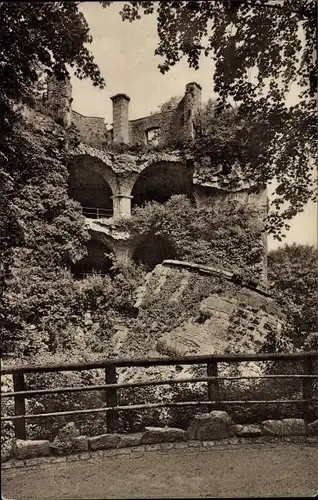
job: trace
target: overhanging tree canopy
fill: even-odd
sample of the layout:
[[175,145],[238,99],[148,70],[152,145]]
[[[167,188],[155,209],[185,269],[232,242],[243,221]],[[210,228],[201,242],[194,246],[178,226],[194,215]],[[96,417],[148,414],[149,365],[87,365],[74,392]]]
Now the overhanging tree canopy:
[[[164,59],[159,68],[162,73],[166,72],[185,56],[190,67],[198,69],[201,54],[213,58],[215,62],[214,81],[214,90],[218,95],[218,107],[221,111],[231,100],[238,104],[238,111],[245,123],[240,134],[237,146],[238,153],[242,158],[242,143],[244,152],[243,157],[245,169],[253,176],[264,182],[277,181],[277,186],[268,222],[270,231],[279,238],[282,231],[289,227],[287,221],[300,212],[308,201],[314,198],[313,161],[316,151],[316,95],[317,89],[316,66],[316,30],[317,0],[235,0],[193,1],[131,1],[124,4],[121,14],[123,20],[139,20],[143,14],[157,16],[157,27],[159,43],[155,53]],[[297,98],[289,107],[286,101],[292,85]],[[105,8],[114,2],[101,2]]]

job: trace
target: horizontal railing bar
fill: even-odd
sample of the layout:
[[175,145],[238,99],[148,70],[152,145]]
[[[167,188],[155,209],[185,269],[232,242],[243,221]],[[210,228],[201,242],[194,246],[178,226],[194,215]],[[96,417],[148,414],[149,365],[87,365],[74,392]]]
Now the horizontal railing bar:
[[37,414],[13,416],[1,417],[1,421],[12,421],[22,419],[28,420],[29,419],[36,419],[52,417],[56,417],[79,414],[101,413],[109,411],[120,410],[125,411],[134,410],[138,410],[167,407],[188,406],[203,406],[217,404],[230,405],[263,404],[299,404],[310,403],[314,401],[318,401],[317,399],[303,399],[301,400],[252,400],[246,401],[242,400],[234,401],[210,401],[212,400],[204,401],[197,401],[165,403],[154,403],[109,407],[97,408],[86,410],[72,410],[68,411]]
[[108,211],[112,211],[112,209],[111,208],[95,207],[91,207],[83,206],[80,208],[90,210],[99,210]]
[[186,383],[194,383],[205,382],[214,380],[229,381],[255,379],[288,379],[292,378],[299,379],[318,379],[318,375],[260,375],[258,376],[226,376],[186,378],[174,379],[153,380],[142,382],[137,382],[114,384],[108,384],[87,386],[63,387],[52,389],[44,389],[20,391],[14,392],[2,393],[0,397],[13,397],[17,395],[24,395],[26,398],[38,395],[53,394],[75,392],[93,391],[102,390],[113,388],[121,389],[163,385],[170,385]]
[[93,362],[52,364],[44,365],[33,365],[9,367],[3,367],[1,370],[1,375],[17,373],[36,373],[66,371],[76,371],[105,368],[106,366],[113,365],[117,367],[143,367],[177,365],[189,365],[207,363],[213,361],[221,363],[238,362],[246,362],[288,360],[302,360],[310,358],[318,359],[318,351],[300,353],[277,353],[255,354],[210,355],[199,355],[179,357],[144,358],[128,359],[105,359]]

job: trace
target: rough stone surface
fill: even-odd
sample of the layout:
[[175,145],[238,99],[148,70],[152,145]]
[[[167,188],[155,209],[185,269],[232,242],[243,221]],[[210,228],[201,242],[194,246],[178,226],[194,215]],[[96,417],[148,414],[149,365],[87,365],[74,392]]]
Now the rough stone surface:
[[196,415],[186,432],[187,436],[187,439],[191,440],[212,441],[212,440],[229,438],[235,435],[235,428],[232,420],[227,412],[214,410],[210,413]]
[[146,427],[142,439],[142,444],[154,444],[158,443],[169,442],[184,441],[186,438],[186,434],[184,430],[176,428],[164,427],[165,428],[155,427]]
[[76,426],[74,422],[68,422],[64,427],[60,429],[51,446],[52,450],[57,454],[61,454],[68,453],[72,451],[74,447],[75,440],[79,435],[80,433]]
[[235,426],[235,431],[237,436],[242,437],[258,437],[262,436],[262,430],[260,426],[260,425],[251,424],[247,425],[239,425],[239,424]]
[[311,423],[309,423],[307,427],[308,431],[308,434],[311,435],[318,436],[318,420],[316,420]]
[[[200,317],[190,318],[175,329],[163,333],[156,341],[155,348],[161,355],[178,356],[224,353],[226,349],[236,353],[255,353],[263,346],[270,331],[279,338],[281,333],[283,318],[280,313],[272,315],[273,299],[262,294],[255,290],[250,290],[238,284],[233,284],[231,293],[213,294],[203,300],[199,306]],[[171,261],[154,269],[144,287],[139,290],[138,306],[143,305],[150,293],[156,294],[156,283],[160,284],[160,291],[167,290],[167,302],[170,302],[169,288],[175,281],[179,279],[181,292],[176,299],[181,302],[185,300],[181,287],[182,280],[189,279],[190,268],[182,269]],[[262,374],[263,367],[261,363],[251,363],[250,365],[244,364],[238,366],[241,375],[255,375]]]
[[[134,457],[140,457],[146,452],[152,450],[161,453],[168,449],[179,451],[187,449],[195,451],[198,447],[203,451],[216,446],[219,448],[226,448],[228,444],[238,446],[253,446],[258,448],[260,446],[268,446],[269,443],[280,445],[283,443],[306,443],[311,446],[317,446],[318,442],[318,436],[291,436],[287,437],[281,436],[263,436],[255,438],[232,438],[213,441],[204,441],[206,442],[194,441],[154,444],[155,445],[143,445],[124,449],[119,447],[116,449],[94,451],[94,457],[125,456],[129,458]],[[1,464],[1,468],[6,469],[26,467],[30,467],[47,468],[49,464],[58,463],[64,463],[69,461],[88,460],[92,459],[92,453],[81,452],[75,454],[64,456],[44,456],[22,460],[10,460]]]
[[137,446],[141,445],[143,433],[135,433],[133,434],[121,434],[120,436],[120,440],[118,446],[120,448],[130,447]]
[[81,141],[92,146],[100,149],[104,149],[106,145],[106,139],[105,135],[106,129],[105,124],[103,118],[96,117],[92,117],[84,116],[72,110],[71,118],[72,122],[76,127],[79,133]]
[[2,450],[1,448],[1,463],[3,463],[9,460],[10,458],[10,454],[9,450]]
[[263,434],[267,436],[300,436],[306,434],[306,428],[305,423],[303,419],[289,418],[290,419],[274,420],[269,420],[263,421],[261,425]]
[[21,440],[17,439],[17,440],[13,442],[12,453],[14,457],[18,460],[22,460],[50,455],[50,445],[49,441],[45,440]]
[[105,435],[101,435],[89,438],[89,446],[91,450],[97,450],[108,449],[117,448],[117,447],[120,442],[121,438],[119,434],[103,434]]
[[79,436],[75,438],[74,443],[74,447],[73,445],[74,452],[81,452],[88,451],[89,447],[88,442],[88,437],[84,435],[83,436]]
[[234,312],[237,301],[236,299],[224,298],[217,295],[211,295],[206,299],[202,301],[200,307],[199,312],[200,310],[201,315],[207,318],[213,316],[216,311],[223,312],[229,316]]

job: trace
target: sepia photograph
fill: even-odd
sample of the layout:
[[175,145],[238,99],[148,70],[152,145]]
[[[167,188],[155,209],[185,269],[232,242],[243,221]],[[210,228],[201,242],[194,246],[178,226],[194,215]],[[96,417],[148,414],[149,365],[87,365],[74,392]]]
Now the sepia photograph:
[[305,498],[318,497],[318,339],[317,80],[317,0],[138,0],[129,1],[0,1],[0,253],[1,411],[1,500],[57,500],[207,498]]

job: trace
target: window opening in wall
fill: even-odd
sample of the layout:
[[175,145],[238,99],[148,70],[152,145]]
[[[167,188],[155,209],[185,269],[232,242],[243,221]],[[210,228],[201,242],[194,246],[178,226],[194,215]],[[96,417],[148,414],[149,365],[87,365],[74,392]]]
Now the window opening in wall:
[[156,145],[158,145],[160,141],[161,135],[161,131],[160,127],[154,127],[152,128],[147,130],[146,132],[146,136],[147,144]]

